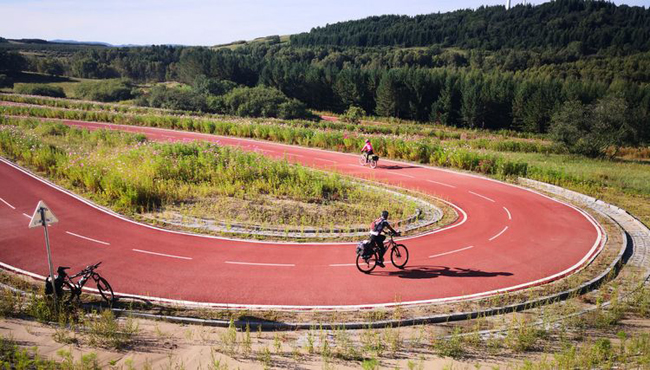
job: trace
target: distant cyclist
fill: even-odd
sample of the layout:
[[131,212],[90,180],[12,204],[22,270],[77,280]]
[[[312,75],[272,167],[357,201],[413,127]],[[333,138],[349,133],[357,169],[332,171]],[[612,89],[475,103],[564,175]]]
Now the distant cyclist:
[[364,147],[362,149],[362,153],[364,153],[365,154],[366,162],[368,162],[371,155],[375,154],[374,153],[372,145],[370,139],[367,139],[366,138]]
[[386,238],[386,236],[382,234],[387,227],[392,233],[399,235],[399,232],[395,231],[388,222],[389,212],[384,210],[381,214],[381,217],[375,220],[372,224],[370,233],[371,237],[370,239],[371,243],[374,243],[376,247],[379,252],[379,259],[377,262],[377,264],[382,267],[386,267],[383,263],[383,257],[386,251],[384,247],[384,241]]

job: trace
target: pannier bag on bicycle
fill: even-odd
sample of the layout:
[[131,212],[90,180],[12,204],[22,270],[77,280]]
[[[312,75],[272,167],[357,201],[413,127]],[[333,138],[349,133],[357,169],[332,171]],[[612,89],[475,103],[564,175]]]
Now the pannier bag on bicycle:
[[370,256],[373,252],[372,243],[368,240],[363,240],[365,241],[361,241],[357,244],[356,253],[357,255],[366,256]]

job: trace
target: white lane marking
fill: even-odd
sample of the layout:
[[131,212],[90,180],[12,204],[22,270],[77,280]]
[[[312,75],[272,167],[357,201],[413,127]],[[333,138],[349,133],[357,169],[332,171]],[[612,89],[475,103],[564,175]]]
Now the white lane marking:
[[392,173],[396,175],[412,178],[416,178],[415,177],[410,175],[397,173]]
[[456,188],[456,186],[455,186],[440,182],[431,180],[425,180],[428,182],[437,184],[448,187],[452,188]]
[[301,158],[306,156],[303,155],[288,153],[285,152],[284,155],[287,155],[296,157],[300,157]]
[[110,243],[94,239],[77,234],[67,231],[66,232],[67,234],[83,239],[87,240],[101,244],[106,245],[110,245]]
[[492,199],[477,193],[471,191],[467,191],[470,193],[474,195],[485,199],[491,202],[496,202]]
[[512,220],[512,217],[510,211],[504,206],[503,208],[506,212],[508,216],[508,219],[511,220]]
[[358,167],[365,168],[365,166],[357,164],[348,164],[348,166]]
[[333,267],[342,267],[355,266],[355,264],[331,264],[328,266]]
[[261,263],[245,262],[229,261],[225,261],[226,264],[244,265],[263,266],[285,267],[295,267],[295,264],[285,264],[265,263]]
[[30,219],[33,217],[27,214],[23,213],[23,217],[24,216]]
[[141,253],[149,254],[166,257],[175,258],[179,259],[192,260],[192,258],[188,257],[178,256],[165,254],[148,251],[141,250],[137,249],[132,249],[133,251]]
[[15,207],[14,206],[10,204],[6,201],[4,199],[0,198],[0,202],[1,201],[6,204],[6,205],[14,210],[15,210]]
[[489,241],[491,241],[497,238],[506,231],[509,227],[507,225],[503,230],[496,235],[489,239]]
[[323,161],[331,163],[338,163],[338,162],[331,160],[324,159],[318,158],[313,158],[316,160]]
[[473,248],[475,246],[469,246],[467,247],[451,251],[429,256],[429,258],[434,258],[438,257],[455,253]]

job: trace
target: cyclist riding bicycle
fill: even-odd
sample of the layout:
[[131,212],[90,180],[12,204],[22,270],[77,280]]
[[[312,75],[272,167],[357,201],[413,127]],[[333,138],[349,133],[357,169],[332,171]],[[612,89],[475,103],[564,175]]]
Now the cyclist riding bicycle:
[[366,139],[364,147],[362,149],[362,153],[364,153],[365,154],[366,162],[368,162],[371,155],[375,154],[374,153],[372,145],[370,141],[370,139]]
[[381,214],[381,217],[377,219],[372,223],[371,227],[370,236],[371,234],[370,240],[376,247],[379,252],[379,259],[376,264],[382,267],[386,267],[383,263],[383,257],[386,251],[384,244],[386,237],[383,233],[385,228],[387,228],[393,233],[399,235],[399,232],[395,231],[391,226],[387,220],[389,216],[389,212],[384,210]]

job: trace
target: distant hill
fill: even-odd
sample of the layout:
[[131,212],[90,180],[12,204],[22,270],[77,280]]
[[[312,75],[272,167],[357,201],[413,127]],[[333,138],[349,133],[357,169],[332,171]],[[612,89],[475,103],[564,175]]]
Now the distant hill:
[[52,43],[63,44],[82,45],[103,46],[109,47],[114,46],[106,42],[87,41],[65,40],[56,39],[54,40],[50,40],[47,42]]
[[573,42],[587,53],[612,47],[642,51],[650,51],[650,9],[639,7],[620,6],[604,1],[558,0],[536,6],[522,5],[506,10],[504,6],[481,7],[475,10],[461,10],[448,13],[412,16],[383,15],[318,27],[306,33],[291,36],[291,44],[297,46],[354,46],[361,47],[384,46],[412,47],[438,45],[446,47],[479,48],[490,50],[498,50],[504,48],[529,49],[537,47],[565,47]]

